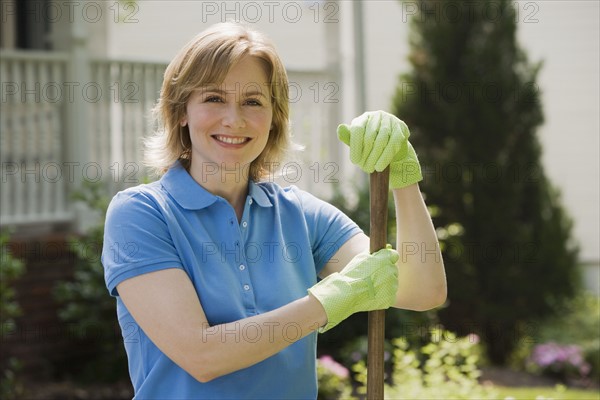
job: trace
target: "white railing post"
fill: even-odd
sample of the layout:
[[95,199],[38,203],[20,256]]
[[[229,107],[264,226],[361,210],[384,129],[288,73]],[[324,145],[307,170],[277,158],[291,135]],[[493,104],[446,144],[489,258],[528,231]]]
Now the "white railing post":
[[[341,14],[336,22],[325,22],[327,75],[329,80],[326,85],[335,88],[335,94],[331,100],[331,103],[321,104],[321,107],[325,106],[329,108],[329,117],[323,131],[321,134],[324,138],[326,145],[329,150],[328,155],[330,159],[321,161],[325,163],[329,162],[334,164],[336,173],[332,177],[333,180],[344,181],[346,170],[343,163],[344,154],[338,141],[336,132],[338,124],[343,121],[343,114],[342,105],[347,100],[342,97],[345,93],[344,88],[342,64],[343,63],[341,51]],[[327,196],[333,195],[332,190],[332,184],[327,184]],[[339,10],[343,3],[335,0],[336,6],[334,9]]]
[[[90,94],[98,88],[90,80],[90,57],[88,52],[89,32],[81,14],[74,13],[73,21],[70,25],[70,58],[67,71],[67,80],[65,84],[71,91],[67,97],[66,114],[66,133],[64,137],[66,141],[66,159],[65,163],[75,173],[69,179],[68,195],[82,187],[82,180],[86,178],[95,179],[98,172],[90,162],[90,134],[91,130],[89,126],[89,97],[98,95],[96,93]],[[81,204],[71,204],[74,216],[73,227],[75,231],[80,232],[89,226],[92,219],[85,207]]]

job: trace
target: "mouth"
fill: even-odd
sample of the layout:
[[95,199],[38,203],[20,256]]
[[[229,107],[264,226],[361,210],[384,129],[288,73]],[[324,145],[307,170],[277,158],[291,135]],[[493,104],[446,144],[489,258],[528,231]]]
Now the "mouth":
[[213,135],[212,138],[216,140],[218,142],[229,145],[242,145],[250,141],[252,139],[247,137],[231,136],[217,135]]

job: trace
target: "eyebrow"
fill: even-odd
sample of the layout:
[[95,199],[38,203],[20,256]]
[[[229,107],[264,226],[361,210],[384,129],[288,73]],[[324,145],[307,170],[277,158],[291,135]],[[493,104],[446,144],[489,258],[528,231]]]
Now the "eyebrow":
[[[233,93],[237,95],[239,93],[234,89],[229,91],[214,87],[203,87],[198,89],[202,93],[215,93],[226,96],[228,94],[229,94]],[[249,90],[247,91],[243,91],[243,95],[247,97],[256,96],[261,96],[266,98],[267,96],[262,92],[264,91],[254,90]]]

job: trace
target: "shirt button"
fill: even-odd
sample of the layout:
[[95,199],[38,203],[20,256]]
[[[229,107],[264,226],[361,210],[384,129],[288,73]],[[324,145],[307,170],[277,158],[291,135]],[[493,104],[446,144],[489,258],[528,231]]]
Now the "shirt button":
[[248,222],[244,221],[242,223],[242,227],[245,228],[246,228],[248,224],[246,223]]
[[244,290],[247,291],[250,289],[250,286],[246,284],[246,285],[243,286]]
[[249,199],[249,203],[250,205],[253,204],[253,199]]
[[240,272],[241,271],[245,270],[246,266],[245,268],[245,265],[241,264],[239,267]]

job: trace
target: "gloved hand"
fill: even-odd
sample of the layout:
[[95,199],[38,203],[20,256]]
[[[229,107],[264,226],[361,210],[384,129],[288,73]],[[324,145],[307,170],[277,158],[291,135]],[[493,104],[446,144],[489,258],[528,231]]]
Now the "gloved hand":
[[339,139],[350,147],[350,157],[352,162],[369,174],[375,171],[382,172],[389,164],[390,168],[390,188],[401,188],[413,184],[422,180],[421,168],[416,154],[408,139],[410,133],[408,128],[404,122],[393,115],[383,111],[365,112],[360,116],[352,120],[350,125],[340,124],[337,131]]
[[388,308],[395,302],[398,285],[398,272],[396,264],[399,258],[398,253],[390,248],[386,248],[372,254],[362,253],[354,257],[346,267],[340,272],[331,274],[308,290],[322,305],[328,317],[327,325],[319,329],[321,333],[330,329],[354,313],[362,311],[368,311]]

